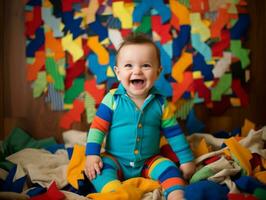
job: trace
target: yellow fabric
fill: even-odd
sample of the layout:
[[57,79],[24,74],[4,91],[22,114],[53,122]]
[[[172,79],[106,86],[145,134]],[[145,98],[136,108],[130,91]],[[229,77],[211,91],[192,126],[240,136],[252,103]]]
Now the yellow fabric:
[[67,180],[70,185],[71,185],[76,189],[78,189],[78,180],[83,180],[84,178],[83,169],[84,171],[85,163],[85,158],[86,160],[85,153],[85,146],[79,145],[75,144],[77,145],[74,145],[72,156],[67,169]]
[[250,175],[252,171],[252,169],[249,161],[252,157],[252,155],[249,149],[246,148],[239,144],[235,138],[234,137],[228,138],[230,139],[225,140],[225,143],[228,147],[232,157],[234,157],[238,160],[240,165],[242,168],[246,173],[246,175]]
[[207,144],[204,138],[202,138],[197,148],[195,148],[193,152],[197,158],[198,157],[201,156],[201,155],[209,153],[208,145]]
[[160,187],[159,183],[155,181],[149,179],[141,178],[143,177],[138,177],[136,178],[132,178],[125,181],[124,181],[122,185],[118,187],[115,191],[111,192],[101,193],[93,193],[86,196],[89,198],[99,200],[141,200],[143,194],[154,190],[155,189]]
[[117,188],[121,186],[123,184],[118,180],[114,180],[108,183],[102,188],[101,192],[104,193],[113,191]]

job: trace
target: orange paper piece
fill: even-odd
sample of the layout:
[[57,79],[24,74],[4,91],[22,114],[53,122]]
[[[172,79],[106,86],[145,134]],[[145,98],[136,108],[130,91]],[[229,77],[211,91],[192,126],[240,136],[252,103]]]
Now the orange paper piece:
[[255,124],[249,120],[247,119],[245,119],[244,124],[244,125],[241,129],[241,135],[242,137],[246,137],[251,129],[255,130],[253,129],[255,129]]
[[70,129],[72,124],[75,122],[80,122],[81,120],[81,115],[84,111],[85,108],[84,103],[83,101],[79,100],[75,100],[73,103],[73,108],[65,114],[62,117],[60,121],[60,127],[64,128],[65,129]]
[[27,79],[28,81],[32,81],[37,79],[37,75],[38,73],[45,64],[45,52],[43,51],[36,51],[35,54],[35,60],[33,64],[28,64],[27,67]]
[[88,38],[87,44],[91,49],[91,50],[97,54],[98,58],[99,64],[104,65],[110,64],[109,63],[109,54],[107,50],[99,43],[99,36],[92,36]]
[[53,35],[52,31],[49,31],[45,33],[45,44],[46,48],[51,50],[51,52],[53,55],[52,57],[56,59],[54,60],[58,60],[61,59],[65,57],[65,55],[61,42],[61,40],[55,38]]
[[177,82],[181,83],[183,80],[183,73],[192,63],[192,55],[191,53],[183,52],[180,58],[174,65],[172,69],[172,76]]
[[229,22],[230,18],[230,14],[227,11],[228,6],[220,8],[218,12],[218,16],[216,20],[211,26],[211,37],[214,38],[220,38],[221,31],[225,25]]
[[99,105],[101,102],[105,94],[105,87],[97,86],[96,81],[96,79],[92,79],[90,80],[86,80],[84,86],[85,91],[87,91],[95,100],[96,105]]
[[189,90],[189,89],[193,83],[193,76],[192,72],[184,72],[184,78],[182,82],[180,83],[172,83],[173,91],[173,93],[172,102],[176,102],[184,93],[184,92]]
[[198,146],[196,147],[198,148],[195,148],[193,153],[194,153],[196,157],[198,157],[204,154],[210,153],[209,152],[208,146],[204,138],[202,138]]
[[173,15],[177,16],[179,23],[179,25],[189,25],[190,23],[189,11],[187,7],[175,0],[169,0],[170,8],[170,9],[173,14]]

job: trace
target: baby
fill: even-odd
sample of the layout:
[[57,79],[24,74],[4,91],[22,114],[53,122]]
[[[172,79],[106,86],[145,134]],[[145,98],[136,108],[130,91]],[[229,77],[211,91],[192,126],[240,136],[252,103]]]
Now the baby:
[[[196,169],[193,160],[193,155],[186,139],[176,120],[173,112],[168,104],[166,98],[153,86],[162,70],[160,60],[160,51],[154,42],[146,36],[140,34],[138,35],[131,35],[124,40],[117,52],[115,71],[117,77],[120,83],[117,89],[114,89],[107,93],[100,105],[94,118],[88,134],[86,150],[86,156],[85,173],[91,181],[97,192],[104,192],[113,191],[121,185],[121,180],[142,176],[143,177],[159,181],[163,189],[165,197],[169,200],[180,199],[184,199],[184,193],[183,191],[185,183],[183,179],[189,179]],[[160,155],[160,140],[161,132],[165,137],[180,161],[179,169],[174,162]],[[100,153],[102,143],[106,136],[105,154]]]

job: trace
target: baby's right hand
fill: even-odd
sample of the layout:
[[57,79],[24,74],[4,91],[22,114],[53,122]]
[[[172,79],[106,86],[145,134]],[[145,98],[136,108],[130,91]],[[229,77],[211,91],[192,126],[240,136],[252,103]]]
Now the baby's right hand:
[[94,155],[89,155],[86,157],[85,168],[85,173],[87,177],[91,180],[95,178],[96,177],[96,173],[99,174],[101,173],[101,170],[103,166],[102,160],[100,156]]

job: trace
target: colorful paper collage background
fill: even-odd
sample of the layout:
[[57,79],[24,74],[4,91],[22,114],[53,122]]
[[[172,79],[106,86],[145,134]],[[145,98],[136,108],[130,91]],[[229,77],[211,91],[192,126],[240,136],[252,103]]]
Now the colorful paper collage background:
[[[221,114],[228,108],[232,106],[248,106],[248,97],[245,88],[249,79],[249,50],[244,47],[250,21],[247,11],[247,4],[245,0],[150,0],[62,0],[30,0],[25,5],[25,33],[27,40],[26,48],[27,64],[27,80],[32,83],[33,95],[36,99],[43,95],[53,111],[66,111],[60,121],[60,126],[66,129],[70,129],[73,122],[80,122],[82,113],[86,113],[88,123],[90,123],[98,105],[106,92],[117,85],[117,80],[113,71],[115,56],[115,51],[118,47],[123,37],[132,32],[142,32],[151,36],[160,49],[163,70],[156,85],[169,99],[176,110],[176,116],[181,119],[185,119],[190,123],[198,121],[192,105],[199,103],[206,105],[215,114]],[[200,129],[204,126],[198,123]]]

